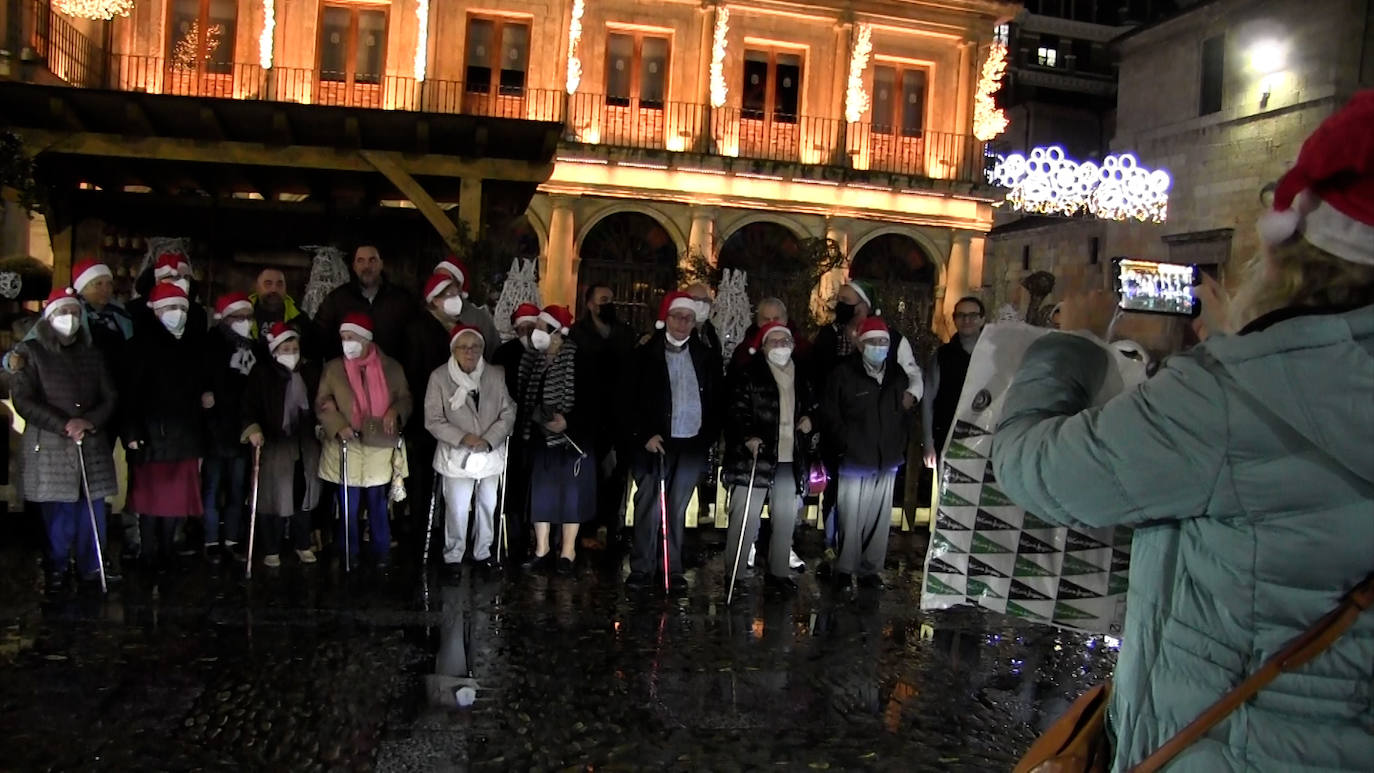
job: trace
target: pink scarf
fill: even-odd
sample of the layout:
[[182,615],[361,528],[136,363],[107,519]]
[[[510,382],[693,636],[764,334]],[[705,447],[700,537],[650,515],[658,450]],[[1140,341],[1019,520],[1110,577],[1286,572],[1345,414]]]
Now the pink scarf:
[[354,429],[361,429],[366,418],[381,418],[390,407],[390,394],[383,367],[376,344],[370,346],[366,355],[355,360],[344,358],[344,365],[349,384],[354,397],[351,419],[351,423]]

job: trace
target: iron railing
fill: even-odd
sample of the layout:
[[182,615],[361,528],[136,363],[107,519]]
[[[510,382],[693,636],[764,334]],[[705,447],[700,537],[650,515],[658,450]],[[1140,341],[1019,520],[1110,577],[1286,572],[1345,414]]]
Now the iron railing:
[[49,0],[27,0],[19,19],[21,26],[21,39],[29,50],[22,55],[43,64],[54,76],[75,86],[86,87],[100,87],[101,48],[80,32],[60,14],[52,9]]

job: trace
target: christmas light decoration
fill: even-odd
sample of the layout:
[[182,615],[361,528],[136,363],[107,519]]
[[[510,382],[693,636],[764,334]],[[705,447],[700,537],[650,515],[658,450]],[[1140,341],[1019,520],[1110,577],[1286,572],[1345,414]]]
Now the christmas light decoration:
[[418,0],[415,13],[418,24],[417,29],[417,44],[413,62],[414,76],[417,81],[422,81],[426,78],[427,62],[428,23],[430,4],[429,0]]
[[[173,49],[171,56],[172,67],[177,69],[194,70],[198,65],[198,52],[202,50],[201,41],[201,29],[198,21],[193,21],[184,36],[178,40]],[[210,24],[205,31],[203,62],[209,62],[220,44],[224,29],[221,24]]]
[[727,42],[726,37],[729,27],[728,23],[730,14],[727,7],[721,6],[717,11],[714,29],[710,70],[710,105],[716,109],[725,105],[728,92],[723,70]]
[[992,183],[1010,189],[1005,200],[1019,211],[1070,216],[1084,212],[1105,220],[1163,223],[1167,215],[1168,192],[1172,181],[1164,170],[1149,170],[1139,165],[1134,156],[1129,154],[1107,156],[1100,166],[1092,162],[1079,163],[1067,158],[1059,146],[1032,149],[1030,155],[1012,154],[1005,157],[999,156],[988,177]]
[[569,25],[569,45],[566,90],[569,95],[575,94],[579,87],[582,74],[582,67],[578,53],[579,44],[582,33],[582,20],[585,8],[584,0],[573,0],[571,19]]
[[1000,89],[1006,68],[1007,46],[1002,42],[995,42],[990,48],[988,56],[983,65],[975,97],[974,134],[977,139],[984,142],[992,140],[1003,132],[1009,124],[1004,111],[996,107],[993,97]]
[[846,95],[846,118],[849,123],[855,123],[861,120],[870,105],[870,97],[864,85],[864,76],[872,51],[872,27],[868,24],[859,24],[850,62]]
[[97,20],[109,20],[116,16],[127,17],[134,4],[133,0],[57,0],[52,4],[59,12],[73,17]]
[[271,69],[273,65],[275,20],[275,0],[263,0],[264,18],[263,26],[259,39],[259,46],[260,64],[265,69]]

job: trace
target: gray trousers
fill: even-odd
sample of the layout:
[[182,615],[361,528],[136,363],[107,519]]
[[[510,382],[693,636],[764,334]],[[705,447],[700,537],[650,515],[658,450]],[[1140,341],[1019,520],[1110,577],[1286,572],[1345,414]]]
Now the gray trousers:
[[[681,550],[684,535],[686,510],[706,463],[706,454],[701,444],[695,438],[665,440],[665,477],[670,575],[683,574]],[[630,557],[630,570],[651,575],[662,574],[662,509],[660,501],[658,458],[646,452],[640,452],[636,463],[635,474],[637,488],[634,497],[634,540]]]
[[[752,496],[748,496],[748,487],[744,485],[731,486],[729,523],[724,561],[727,572],[738,553],[734,577],[745,576],[749,551],[740,548],[741,529],[744,529],[744,545],[753,545],[760,529],[762,507],[766,499],[770,506],[771,534],[768,553],[769,573],[780,578],[789,576],[789,559],[794,529],[802,503],[797,491],[793,462],[779,463],[775,469],[772,488],[759,487],[757,480]],[[750,504],[747,519],[744,512],[747,498]]]
[[837,499],[838,537],[838,558],[835,565],[835,572],[861,576],[877,574],[883,567],[891,523],[892,498],[896,472],[890,471],[864,474],[840,472]]

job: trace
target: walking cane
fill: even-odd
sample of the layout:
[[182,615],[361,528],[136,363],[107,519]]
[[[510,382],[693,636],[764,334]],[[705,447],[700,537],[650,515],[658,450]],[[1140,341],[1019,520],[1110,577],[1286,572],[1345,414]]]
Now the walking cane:
[[668,539],[668,529],[666,503],[666,453],[660,450],[659,467],[659,493],[661,517],[661,529],[663,560],[663,578],[665,595],[670,592],[670,583],[669,579],[670,565]]
[[107,583],[103,562],[103,553],[100,542],[100,534],[91,496],[84,457],[82,441],[78,438],[75,442],[77,450],[83,491],[85,496],[92,533],[92,537],[97,559],[102,594],[108,592]]
[[425,532],[422,560],[422,577],[427,572],[428,562],[428,556],[430,552],[430,544],[432,540],[432,529],[437,505],[438,493],[442,478],[436,473],[434,477],[428,510],[427,525]]
[[499,486],[498,521],[498,527],[499,533],[497,543],[497,563],[500,564],[503,548],[507,560],[509,560],[509,550],[506,523],[506,493],[507,471],[510,449],[509,441],[507,441],[503,455],[503,464]]
[[250,515],[250,529],[247,550],[247,558],[245,579],[251,581],[253,561],[253,550],[255,539],[256,517],[258,508],[261,447],[254,447],[251,486]]
[[727,591],[727,606],[731,603],[735,584],[738,566],[742,552],[742,546],[746,536],[752,498],[753,488],[757,466],[757,449],[753,454],[753,458],[742,522],[740,528],[734,560],[731,565],[730,585]]
[[340,449],[340,464],[341,470],[340,481],[341,517],[343,529],[343,555],[345,572],[351,572],[349,541],[348,506],[347,490],[348,486],[348,440],[341,440]]

